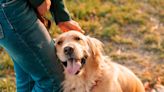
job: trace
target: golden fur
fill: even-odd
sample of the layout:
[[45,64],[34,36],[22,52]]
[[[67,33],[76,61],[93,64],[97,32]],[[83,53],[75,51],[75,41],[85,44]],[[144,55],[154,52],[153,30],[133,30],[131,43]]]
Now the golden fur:
[[55,47],[56,45],[57,55],[61,61],[67,61],[67,57],[64,53],[63,49],[67,46],[72,46],[74,49],[74,56],[78,59],[83,58],[84,54],[88,56],[86,60],[86,62],[83,67],[78,74],[74,75],[70,74],[66,71],[64,72],[65,74],[65,79],[63,83],[64,91],[65,92],[145,92],[144,89],[143,85],[141,82],[130,70],[123,66],[112,62],[111,63],[110,59],[103,55],[102,50],[102,43],[98,40],[97,39],[86,36],[78,32],[74,31],[70,31],[65,33],[64,33],[57,37]]

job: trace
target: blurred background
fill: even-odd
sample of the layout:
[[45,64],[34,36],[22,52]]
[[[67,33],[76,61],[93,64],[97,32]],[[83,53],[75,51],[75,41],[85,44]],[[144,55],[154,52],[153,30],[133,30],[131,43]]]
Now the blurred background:
[[[86,34],[97,38],[102,41],[105,45],[105,51],[108,56],[110,56],[113,61],[124,65],[132,70],[143,82],[146,80],[154,81],[159,76],[164,84],[164,0],[65,0],[65,3],[69,11],[72,18],[79,23],[83,30],[85,30]],[[0,47],[0,92],[15,92],[15,76],[13,68],[13,64],[10,58],[6,52]],[[53,22],[53,25],[49,31],[52,37],[55,37],[61,33],[60,29]],[[51,15],[47,13],[46,17],[53,21]]]

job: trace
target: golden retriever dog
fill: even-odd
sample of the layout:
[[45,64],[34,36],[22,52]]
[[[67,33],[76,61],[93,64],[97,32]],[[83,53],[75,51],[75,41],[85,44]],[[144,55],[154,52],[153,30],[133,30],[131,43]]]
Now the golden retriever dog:
[[105,56],[102,51],[103,49],[102,45],[104,45],[98,40],[84,35],[79,32],[75,31],[70,31],[64,33],[60,35],[56,38],[56,44],[55,42],[56,52],[58,57],[63,63],[65,69],[64,74],[65,72],[65,79],[63,83],[64,92],[145,92],[144,89],[143,85],[139,79],[135,76],[135,74],[125,67],[121,65],[111,62],[110,59]]

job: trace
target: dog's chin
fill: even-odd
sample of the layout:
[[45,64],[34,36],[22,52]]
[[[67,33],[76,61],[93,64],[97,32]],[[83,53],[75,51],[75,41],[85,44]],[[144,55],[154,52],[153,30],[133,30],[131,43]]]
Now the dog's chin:
[[80,59],[72,58],[70,58],[63,62],[63,64],[65,68],[65,70],[68,74],[73,75],[78,75],[85,64],[86,63],[86,59],[88,58],[84,57]]

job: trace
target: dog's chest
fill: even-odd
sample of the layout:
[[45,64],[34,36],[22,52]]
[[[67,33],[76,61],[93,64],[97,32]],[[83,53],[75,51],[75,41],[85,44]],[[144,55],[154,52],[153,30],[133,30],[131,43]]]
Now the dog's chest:
[[87,83],[89,82],[87,81],[85,81],[81,78],[77,78],[79,77],[75,78],[66,78],[66,79],[63,83],[64,88],[64,92],[90,92],[91,89],[94,83],[92,82]]

